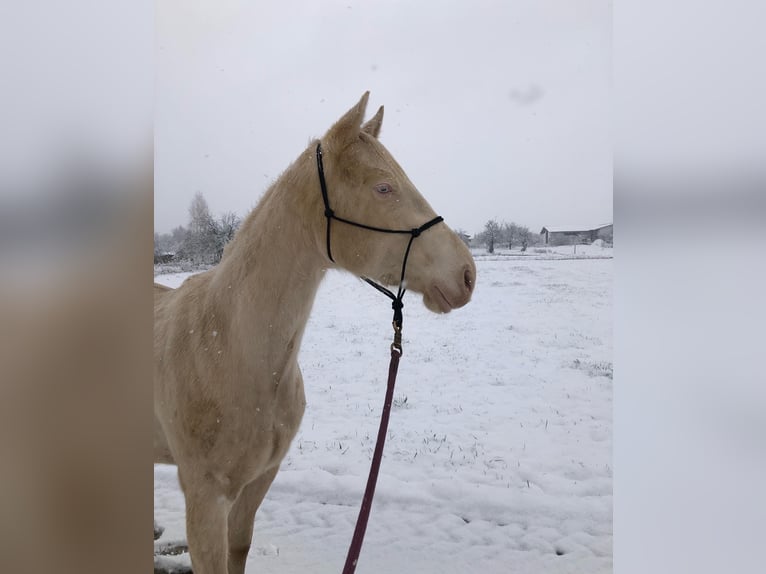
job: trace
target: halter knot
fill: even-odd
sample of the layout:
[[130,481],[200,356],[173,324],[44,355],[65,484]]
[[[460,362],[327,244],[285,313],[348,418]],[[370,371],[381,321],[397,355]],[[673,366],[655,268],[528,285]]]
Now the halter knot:
[[401,329],[403,325],[403,314],[402,310],[404,306],[403,301],[400,296],[392,300],[392,308],[394,311],[393,321],[395,325],[399,328],[399,333],[401,333]]
[[421,233],[421,228],[414,228],[411,230],[411,234],[413,238],[417,238]]
[[326,207],[324,213],[325,217],[329,218],[333,218],[334,216],[335,215],[333,210],[328,207]]

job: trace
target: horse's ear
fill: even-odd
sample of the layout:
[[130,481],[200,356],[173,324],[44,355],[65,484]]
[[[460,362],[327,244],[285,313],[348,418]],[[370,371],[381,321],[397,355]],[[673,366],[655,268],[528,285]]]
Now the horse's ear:
[[329,129],[325,137],[329,145],[336,148],[341,149],[347,144],[356,139],[360,132],[361,124],[364,117],[369,97],[369,90],[362,95],[361,99]]
[[362,131],[367,133],[373,137],[378,138],[381,128],[383,119],[384,111],[384,107],[380,106],[379,110],[377,111],[375,115],[362,126]]

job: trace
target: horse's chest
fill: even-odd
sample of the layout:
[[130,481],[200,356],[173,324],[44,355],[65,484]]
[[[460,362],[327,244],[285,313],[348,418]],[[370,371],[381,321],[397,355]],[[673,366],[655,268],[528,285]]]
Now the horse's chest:
[[301,423],[306,404],[302,378],[296,365],[279,373],[270,371],[249,379],[239,378],[239,385],[209,387],[213,392],[188,393],[182,420],[184,426],[183,441],[189,453],[197,453],[217,473],[227,477],[227,484],[245,484],[267,470],[279,465],[287,453]]
[[279,378],[271,377],[267,384],[262,385],[254,403],[253,416],[250,422],[252,433],[247,433],[251,440],[250,448],[253,459],[258,461],[258,466],[271,467],[279,464],[287,453],[292,440],[297,433],[304,413],[306,404],[302,378],[297,367]]

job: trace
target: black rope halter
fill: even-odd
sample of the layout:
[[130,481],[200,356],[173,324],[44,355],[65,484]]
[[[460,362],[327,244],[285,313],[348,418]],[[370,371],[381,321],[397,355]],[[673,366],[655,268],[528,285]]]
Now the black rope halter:
[[327,220],[326,233],[326,246],[329,259],[334,263],[331,248],[331,223],[333,219],[346,224],[372,231],[383,233],[409,235],[410,237],[403,259],[400,281],[396,295],[390,290],[366,277],[361,277],[364,281],[391,299],[394,312],[393,324],[396,334],[394,346],[401,352],[401,333],[403,317],[402,311],[403,307],[403,297],[406,291],[404,284],[405,272],[409,254],[413,241],[425,231],[444,220],[441,216],[437,216],[419,227],[411,229],[385,229],[356,222],[337,216],[330,207],[326,182],[324,172],[322,157],[321,143],[317,143],[316,159],[322,195],[325,209],[324,214]]

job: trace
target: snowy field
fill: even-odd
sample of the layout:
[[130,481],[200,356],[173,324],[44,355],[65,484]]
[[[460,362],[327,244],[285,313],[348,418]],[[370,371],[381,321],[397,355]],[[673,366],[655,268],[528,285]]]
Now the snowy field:
[[493,254],[488,254],[485,248],[470,248],[475,258],[488,259],[556,259],[613,258],[613,248],[605,245],[600,239],[592,244],[586,245],[543,245],[531,246],[523,252],[517,246],[510,250],[497,244]]
[[[414,293],[405,298],[404,349],[381,473],[357,573],[362,574],[423,573],[597,574],[612,571],[612,270],[611,249],[601,250],[587,259],[567,259],[524,257],[476,255],[478,279],[472,303],[442,317],[429,313]],[[389,301],[356,278],[332,271],[322,283],[300,354],[308,405],[302,426],[259,512],[246,572],[257,574],[340,573],[345,558],[366,480],[384,394],[391,336]],[[184,539],[184,506],[174,467],[157,465],[155,469],[155,520],[167,529],[161,540]],[[157,282],[176,287],[189,273],[156,276]],[[188,554],[172,560],[188,564]]]

